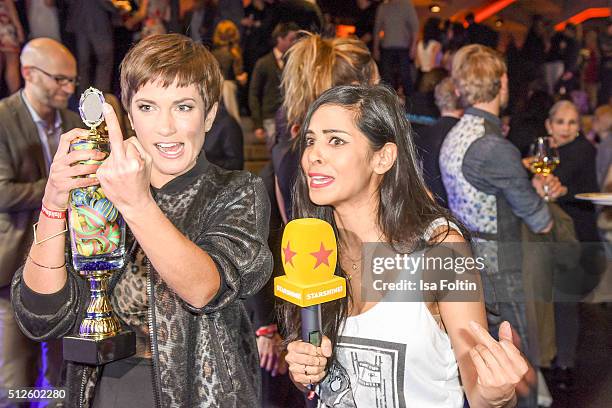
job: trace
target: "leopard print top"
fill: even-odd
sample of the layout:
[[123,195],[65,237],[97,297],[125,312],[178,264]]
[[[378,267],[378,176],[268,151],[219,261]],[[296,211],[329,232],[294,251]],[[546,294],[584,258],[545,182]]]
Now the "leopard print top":
[[[156,408],[172,408],[193,407],[222,408],[259,407],[261,383],[257,348],[253,329],[243,303],[244,299],[258,292],[269,279],[272,269],[272,258],[267,242],[270,206],[263,181],[246,172],[229,172],[208,163],[202,154],[193,169],[173,180],[153,194],[157,205],[180,232],[201,248],[214,260],[223,281],[216,296],[204,307],[195,307],[182,300],[166,284],[147,258],[130,245],[133,241],[128,230],[125,247],[130,249],[125,268],[111,278],[109,285],[115,309],[123,320],[139,332],[143,342],[138,347],[139,351],[151,350]],[[15,313],[22,329],[29,338],[40,341],[77,333],[89,301],[88,283],[70,268],[66,288],[54,295],[53,304],[62,305],[51,314],[29,310],[21,300],[22,269],[16,271],[11,290]],[[67,389],[67,407],[89,407],[93,399],[101,368],[67,361],[64,385]],[[146,326],[153,328],[150,348],[146,343]],[[142,324],[144,316],[150,325]]]
[[128,263],[124,272],[114,288],[113,294],[110,298],[113,308],[120,320],[131,328],[136,333],[136,357],[151,358],[151,352],[149,331],[147,319],[149,304],[146,291],[147,279],[148,274],[145,261],[145,254],[139,246],[132,261]]

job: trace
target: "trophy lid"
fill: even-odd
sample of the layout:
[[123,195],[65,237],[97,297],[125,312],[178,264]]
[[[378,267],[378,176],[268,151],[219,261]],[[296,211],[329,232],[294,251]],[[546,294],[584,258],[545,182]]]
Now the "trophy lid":
[[79,113],[84,123],[91,128],[96,128],[104,120],[103,109],[103,104],[105,100],[102,92],[96,88],[90,87],[82,94],[79,103]]

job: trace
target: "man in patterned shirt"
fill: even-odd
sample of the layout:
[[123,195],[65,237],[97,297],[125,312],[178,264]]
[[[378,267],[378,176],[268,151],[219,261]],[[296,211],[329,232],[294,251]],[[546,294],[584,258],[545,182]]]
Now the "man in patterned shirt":
[[[520,152],[515,146],[503,137],[499,115],[508,102],[508,80],[505,62],[496,51],[481,45],[469,45],[459,50],[454,58],[452,76],[463,104],[466,108],[464,116],[451,130],[443,143],[439,161],[443,182],[448,194],[449,208],[469,229],[474,239],[474,251],[477,256],[484,257],[486,268],[482,276],[491,334],[498,333],[497,325],[507,319],[516,330],[521,340],[522,350],[529,356],[529,346],[522,273],[521,234],[521,224],[525,223],[534,233],[547,233],[552,229],[553,221],[546,202],[542,199],[544,182],[548,183],[550,196],[554,198],[565,194],[566,190],[552,174],[545,179],[538,175],[530,181],[527,173],[522,164]],[[535,392],[528,397],[521,399],[519,406],[536,407]]]

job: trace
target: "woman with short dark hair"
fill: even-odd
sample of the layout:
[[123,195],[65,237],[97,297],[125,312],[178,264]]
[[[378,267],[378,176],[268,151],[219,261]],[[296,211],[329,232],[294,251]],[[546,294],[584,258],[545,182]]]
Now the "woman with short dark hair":
[[[260,383],[257,350],[252,328],[241,299],[257,292],[268,279],[272,267],[271,256],[267,244],[269,204],[262,181],[246,172],[224,170],[208,162],[201,152],[205,136],[213,122],[220,98],[222,77],[214,57],[204,46],[178,34],[148,36],[128,52],[121,66],[122,101],[137,136],[124,141],[115,113],[107,103],[103,106],[111,147],[110,156],[100,165],[78,163],[87,159],[103,160],[104,154],[95,150],[68,150],[72,141],[87,136],[89,130],[75,129],[63,135],[53,162],[42,202],[43,208],[65,215],[71,189],[99,184],[105,195],[122,215],[128,226],[126,266],[114,273],[108,288],[109,298],[121,322],[136,333],[136,356],[99,366],[68,362],[66,368],[67,402],[69,406],[117,407],[252,406],[260,397]],[[49,237],[43,242],[33,244],[24,267],[15,274],[12,286],[12,302],[21,328],[28,337],[38,341],[60,338],[78,332],[90,294],[85,282],[65,259],[71,258],[65,251],[66,237],[61,232],[64,220],[41,215],[37,228],[38,240]]]

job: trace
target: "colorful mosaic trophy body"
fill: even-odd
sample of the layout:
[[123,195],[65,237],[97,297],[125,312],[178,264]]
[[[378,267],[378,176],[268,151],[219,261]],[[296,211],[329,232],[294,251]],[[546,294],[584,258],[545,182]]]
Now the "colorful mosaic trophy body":
[[[125,261],[125,222],[115,207],[106,197],[101,187],[98,185],[72,190],[70,194],[69,213],[69,227],[74,270],[89,281],[90,299],[84,320],[80,324],[79,335],[64,337],[63,348],[64,359],[87,364],[99,365],[127,357],[135,353],[135,334],[131,331],[123,330],[119,321],[112,311],[112,307],[107,295],[108,281],[114,270],[122,268]],[[110,148],[108,136],[98,132],[97,128],[103,121],[103,94],[95,88],[88,88],[81,97],[78,110],[84,123],[91,128],[87,137],[72,142],[69,150],[98,150],[108,155]],[[102,162],[88,159],[80,164],[98,164]]]

